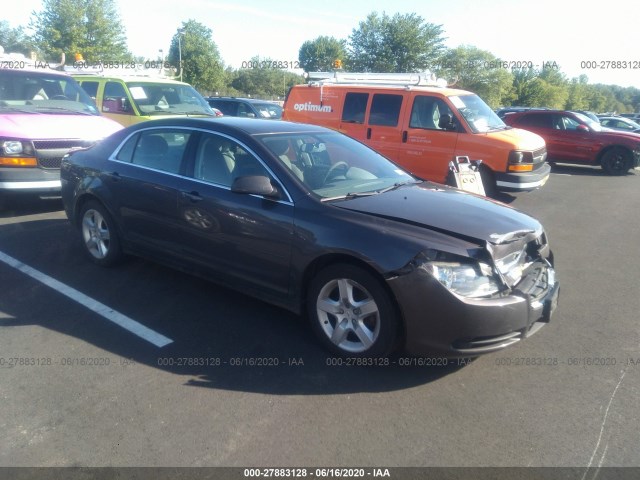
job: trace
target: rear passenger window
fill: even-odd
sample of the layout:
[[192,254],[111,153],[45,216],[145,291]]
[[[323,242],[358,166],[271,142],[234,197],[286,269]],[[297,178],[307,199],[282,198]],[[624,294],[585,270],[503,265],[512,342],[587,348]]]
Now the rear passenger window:
[[120,161],[130,163],[132,159],[133,152],[138,141],[139,135],[138,134],[131,136],[127,141],[122,147],[115,158]]
[[[141,133],[135,147],[131,163],[153,169],[176,174],[180,173],[180,168],[182,160],[190,135],[190,133],[180,130],[173,130],[155,129],[157,130],[146,131]],[[120,154],[126,154],[127,144],[125,145],[117,157],[120,158]]]
[[350,92],[346,94],[342,117],[342,121],[352,123],[357,123],[361,124],[364,123],[365,113],[369,94],[365,93],[360,93]]
[[403,96],[402,95],[380,94],[374,94],[369,119],[369,125],[392,126],[397,126],[398,123]]
[[545,128],[554,128],[551,114],[543,113],[545,114],[534,114],[526,115],[521,119],[519,123],[523,126],[527,126]]

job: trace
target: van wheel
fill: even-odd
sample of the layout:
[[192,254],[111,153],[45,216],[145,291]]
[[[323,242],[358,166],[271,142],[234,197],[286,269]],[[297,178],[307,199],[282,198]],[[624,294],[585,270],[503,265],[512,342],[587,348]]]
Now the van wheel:
[[624,149],[619,147],[615,147],[604,153],[601,159],[601,165],[606,174],[616,176],[625,175],[631,167],[632,163],[631,153]]
[[308,292],[307,303],[308,315],[312,328],[322,343],[330,350],[338,355],[354,357],[380,357],[388,355],[394,347],[399,324],[398,315],[389,295],[377,279],[365,270],[351,265],[340,264],[330,266],[320,271],[311,282]]

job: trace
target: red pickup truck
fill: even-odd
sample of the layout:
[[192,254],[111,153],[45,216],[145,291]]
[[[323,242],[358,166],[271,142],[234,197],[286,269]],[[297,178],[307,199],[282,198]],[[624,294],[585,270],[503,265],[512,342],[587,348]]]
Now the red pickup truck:
[[640,134],[610,130],[580,113],[567,111],[551,110],[527,110],[525,111],[506,114],[503,120],[507,125],[531,131],[543,137],[546,143],[548,156],[547,161],[551,163],[555,162],[591,165],[600,165],[607,174],[614,175],[625,175],[630,169],[640,165]]

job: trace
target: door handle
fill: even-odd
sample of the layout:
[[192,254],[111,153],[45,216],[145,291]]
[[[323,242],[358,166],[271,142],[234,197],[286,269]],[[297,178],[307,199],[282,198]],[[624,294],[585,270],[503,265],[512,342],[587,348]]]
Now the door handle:
[[402,142],[405,143],[407,142],[408,134],[407,130],[403,131],[402,136]]
[[194,203],[197,202],[202,201],[204,197],[201,197],[197,191],[193,191],[189,192],[185,191],[180,191],[180,195],[183,199],[187,199]]
[[367,131],[366,138],[369,139],[371,138],[371,128],[369,128],[371,127],[367,128]]

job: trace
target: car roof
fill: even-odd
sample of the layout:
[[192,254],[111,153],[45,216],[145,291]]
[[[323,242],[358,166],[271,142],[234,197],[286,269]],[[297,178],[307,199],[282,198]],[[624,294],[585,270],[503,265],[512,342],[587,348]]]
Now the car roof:
[[189,83],[180,82],[176,80],[159,77],[129,75],[115,76],[111,75],[107,76],[103,75],[94,75],[72,74],[72,77],[77,80],[92,80],[119,81],[141,83],[153,83],[157,84],[160,83],[165,84],[189,86]]
[[334,132],[334,130],[315,125],[268,119],[260,119],[226,116],[225,117],[207,118],[185,117],[161,119],[155,119],[151,122],[142,122],[131,127],[133,129],[142,129],[151,127],[168,126],[195,128],[212,128],[216,130],[231,132],[234,131],[250,135],[292,133],[301,133],[322,132],[327,133]]
[[68,78],[73,77],[65,72],[48,68],[36,67],[32,67],[28,65],[23,68],[18,69],[12,68],[0,67],[0,71],[6,73],[15,74],[17,75],[21,73],[37,74],[48,75],[53,75]]
[[239,97],[220,97],[210,96],[212,97],[207,97],[206,100],[211,100],[234,101],[244,101],[250,103],[271,103],[276,105],[278,104],[274,102],[269,100],[265,100],[249,98]]

